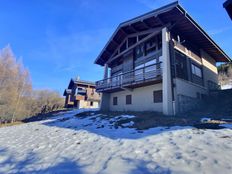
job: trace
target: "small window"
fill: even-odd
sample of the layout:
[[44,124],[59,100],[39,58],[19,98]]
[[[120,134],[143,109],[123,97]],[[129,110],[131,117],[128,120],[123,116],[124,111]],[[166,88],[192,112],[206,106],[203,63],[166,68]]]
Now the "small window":
[[162,101],[162,90],[158,90],[160,91],[153,91],[153,99],[154,103],[161,103]]
[[201,99],[201,95],[198,91],[196,94],[197,95],[197,99]]
[[127,105],[132,104],[132,95],[126,95],[126,103]]
[[90,106],[93,106],[93,101],[91,101],[90,104]]
[[113,105],[117,105],[118,101],[118,98],[117,97],[113,97]]

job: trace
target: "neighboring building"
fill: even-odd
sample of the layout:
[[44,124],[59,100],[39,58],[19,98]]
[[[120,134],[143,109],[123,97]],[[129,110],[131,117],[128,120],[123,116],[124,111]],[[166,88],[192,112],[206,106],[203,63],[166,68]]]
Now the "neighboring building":
[[163,7],[122,23],[118,27],[100,54],[95,61],[95,63],[105,67],[104,78],[103,80],[96,82],[96,90],[102,93],[101,110],[122,111],[155,111],[162,112],[167,115],[172,115],[192,109],[196,103],[208,93],[210,89],[217,88],[218,84],[216,62],[229,62],[230,59],[223,51],[177,2],[175,2]]
[[227,12],[229,15],[232,21],[232,0],[228,0],[223,4],[224,8],[228,11]]
[[96,93],[95,84],[96,83],[80,80],[78,78],[76,79],[71,79],[67,89],[65,89],[63,96],[65,96],[65,107],[68,108],[97,108],[99,107],[100,99],[100,95],[97,91]]

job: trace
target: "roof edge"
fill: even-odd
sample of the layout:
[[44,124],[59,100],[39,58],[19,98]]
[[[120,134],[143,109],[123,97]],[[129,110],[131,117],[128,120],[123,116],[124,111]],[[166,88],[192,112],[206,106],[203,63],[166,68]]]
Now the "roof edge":
[[156,9],[148,12],[144,14],[140,15],[136,17],[126,21],[119,24],[115,31],[113,33],[110,38],[107,42],[102,50],[98,56],[95,60],[94,63],[99,65],[102,66],[104,66],[99,64],[97,62],[102,54],[103,54],[104,51],[114,37],[120,28],[127,24],[127,23],[131,21],[138,20],[144,16],[146,16],[150,14],[152,14],[156,12],[158,12],[167,8],[175,7],[180,4],[178,3],[180,2],[176,1],[171,3],[170,3],[166,5]]
[[228,61],[229,62],[231,62],[232,60],[230,58],[222,49],[205,31],[196,21],[192,18],[182,6],[178,4],[177,7],[181,12],[185,14],[188,20],[193,23],[200,32],[214,45],[225,57]]

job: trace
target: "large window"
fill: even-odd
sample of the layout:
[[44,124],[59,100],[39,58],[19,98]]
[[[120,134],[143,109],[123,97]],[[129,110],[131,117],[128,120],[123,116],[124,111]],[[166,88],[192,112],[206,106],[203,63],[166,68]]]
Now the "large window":
[[191,66],[192,81],[194,83],[198,84],[199,85],[203,85],[203,82],[202,69],[201,67],[197,65],[192,63]]
[[187,62],[187,60],[186,56],[178,51],[175,51],[175,56],[176,72],[176,76],[179,78],[183,79],[188,80]]
[[163,101],[162,96],[162,90],[158,90],[160,91],[153,91],[153,102],[156,103],[161,103]]
[[132,104],[132,95],[126,95],[126,103],[127,105]]

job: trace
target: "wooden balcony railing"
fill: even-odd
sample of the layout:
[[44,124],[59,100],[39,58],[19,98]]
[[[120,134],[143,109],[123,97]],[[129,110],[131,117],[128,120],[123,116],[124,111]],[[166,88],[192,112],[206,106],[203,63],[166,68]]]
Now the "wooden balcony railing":
[[160,62],[158,63],[152,64],[141,68],[130,71],[105,79],[101,80],[96,82],[96,90],[100,92],[103,91],[119,88],[128,87],[132,85],[139,84],[160,79],[162,75],[162,63]]

